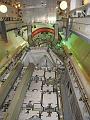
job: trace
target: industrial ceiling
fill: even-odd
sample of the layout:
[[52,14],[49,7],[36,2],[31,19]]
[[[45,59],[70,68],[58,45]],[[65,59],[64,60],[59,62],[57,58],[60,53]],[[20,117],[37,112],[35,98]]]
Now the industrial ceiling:
[[56,20],[56,0],[42,0],[44,1],[40,0],[22,0],[19,2],[23,5],[21,6],[24,6],[22,10],[23,10],[23,15],[24,21],[27,21],[27,23],[34,22],[47,22],[52,23],[50,22],[54,23]]

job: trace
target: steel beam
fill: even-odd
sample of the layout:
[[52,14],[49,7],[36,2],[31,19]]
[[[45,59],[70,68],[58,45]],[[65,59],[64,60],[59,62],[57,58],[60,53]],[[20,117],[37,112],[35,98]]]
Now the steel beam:
[[10,74],[6,81],[4,82],[0,88],[0,107],[1,107],[10,90],[14,83],[20,73],[23,66],[21,62],[18,62],[17,64]]
[[4,119],[2,120],[17,120],[20,112],[21,108],[25,95],[28,88],[28,83],[30,83],[30,81],[32,74],[34,70],[34,64],[31,63],[31,65],[30,63],[26,70],[21,82],[20,83],[17,89],[14,97],[11,103],[11,104],[8,109],[4,116]]

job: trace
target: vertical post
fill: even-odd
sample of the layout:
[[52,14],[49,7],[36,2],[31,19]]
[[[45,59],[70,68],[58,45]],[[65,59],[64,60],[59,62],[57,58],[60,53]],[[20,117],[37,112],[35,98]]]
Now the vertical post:
[[57,71],[55,69],[55,81],[57,77]]
[[6,42],[8,42],[7,37],[6,30],[6,26],[4,21],[0,21],[0,32],[2,39]]
[[46,83],[46,75],[45,77],[46,71],[44,67],[44,80]]
[[55,28],[55,40],[58,41],[58,23],[56,21],[55,26],[54,30]]
[[28,41],[29,46],[30,46],[32,39],[32,24],[28,24],[27,29]]

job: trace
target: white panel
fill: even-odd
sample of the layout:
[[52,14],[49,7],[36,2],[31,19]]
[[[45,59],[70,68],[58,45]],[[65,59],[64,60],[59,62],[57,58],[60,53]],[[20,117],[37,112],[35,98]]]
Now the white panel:
[[70,10],[76,9],[77,8],[81,6],[82,4],[82,0],[71,0],[70,6]]

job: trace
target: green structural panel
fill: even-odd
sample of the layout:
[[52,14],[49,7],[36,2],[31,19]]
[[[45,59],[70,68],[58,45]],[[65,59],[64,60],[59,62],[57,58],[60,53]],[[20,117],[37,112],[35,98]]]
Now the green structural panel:
[[1,85],[0,90],[0,107],[1,107],[4,101],[7,96],[7,95],[11,88],[18,76],[21,71],[21,70],[23,66],[21,62],[17,63],[17,64],[10,74],[6,81]]
[[7,50],[8,52],[8,56],[10,59],[15,52],[16,54],[16,50],[26,44],[28,43],[20,36],[16,36],[14,30],[7,32],[7,36],[8,42],[6,42],[2,39],[1,38],[0,36],[0,69],[2,67],[3,63],[7,63],[8,59],[7,58]]
[[70,52],[71,50],[73,54],[84,69],[90,77],[90,43],[89,43],[78,36],[74,34],[72,34],[70,38],[69,37],[68,41],[65,42],[66,46],[70,49]]
[[28,88],[28,83],[30,82],[32,74],[34,70],[34,64],[31,63],[27,68],[21,81],[19,84],[18,88],[17,89],[14,97],[7,111],[4,116],[4,120],[17,120],[20,112],[21,108],[25,95]]

